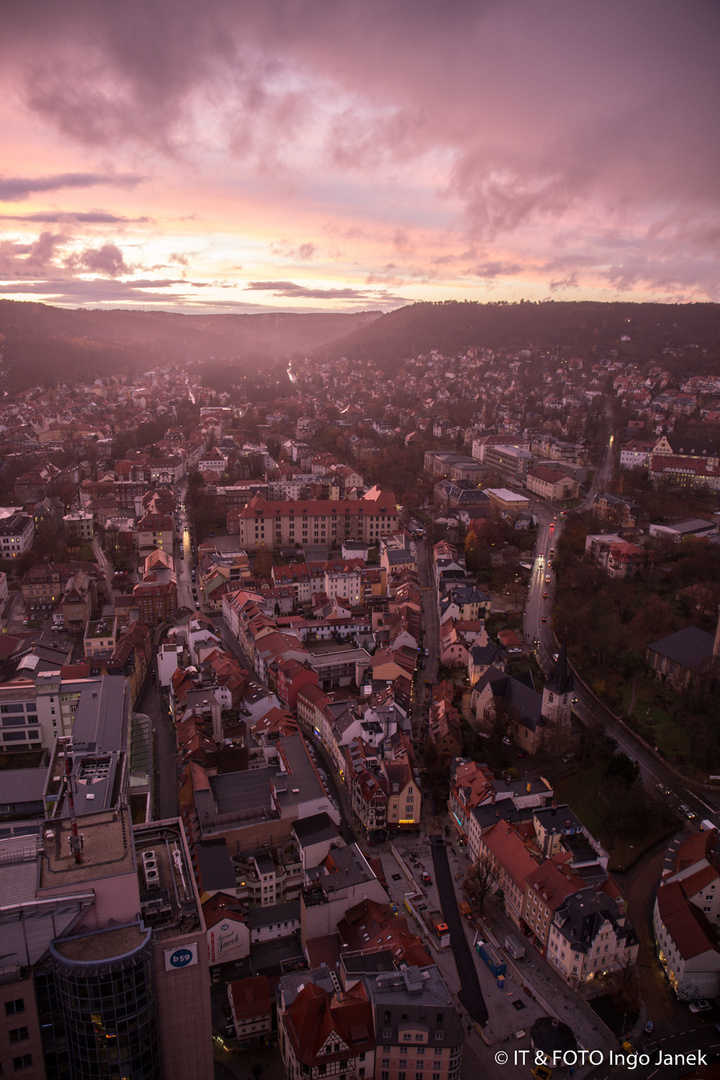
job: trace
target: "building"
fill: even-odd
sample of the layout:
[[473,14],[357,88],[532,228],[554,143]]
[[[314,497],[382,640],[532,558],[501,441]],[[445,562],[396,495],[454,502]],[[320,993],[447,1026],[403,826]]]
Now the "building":
[[537,466],[527,473],[527,490],[541,497],[557,502],[570,500],[578,497],[580,488],[579,483],[563,473],[544,466]]
[[517,492],[512,491],[506,488],[487,488],[486,493],[492,505],[498,509],[502,516],[513,518],[521,517],[529,514],[529,501],[527,497]]
[[658,889],[653,914],[653,924],[657,954],[667,977],[678,998],[682,1000],[704,997],[715,997],[720,991],[720,952],[717,941],[717,930],[720,923],[720,848],[717,829],[693,834],[667,853],[664,874]]
[[27,514],[15,512],[6,517],[0,518],[0,559],[9,560],[14,560],[32,547],[34,535],[34,525],[33,518]]
[[92,541],[94,534],[94,518],[92,514],[82,511],[78,511],[64,515],[62,519],[65,529],[66,536],[69,544],[74,545]]
[[232,1022],[238,1049],[247,1049],[253,1046],[270,1043],[274,1036],[273,1027],[274,1012],[273,1001],[266,975],[260,975],[228,983],[228,997],[230,1002]]
[[405,1077],[421,1076],[426,1080],[431,1076],[440,1080],[457,1080],[460,1074],[465,1031],[462,1021],[436,966],[410,967],[400,971],[379,974],[363,979],[374,1011],[376,1077],[380,1080],[401,1080]]
[[547,954],[548,960],[572,987],[614,971],[619,971],[636,962],[640,945],[633,927],[624,911],[624,903],[591,888],[584,888],[568,895],[559,909],[555,911],[548,941]]
[[327,1076],[372,1078],[375,1074],[375,1042],[373,1028],[373,1010],[362,982],[356,983],[351,990],[342,990],[336,978],[332,982],[330,970],[326,966],[318,971],[297,973],[302,977],[283,976],[278,987],[278,1040],[288,1080],[317,1080]]
[[169,514],[147,513],[137,522],[137,545],[139,553],[143,556],[147,554],[153,549],[157,548],[172,553],[174,538],[174,528],[173,517]]
[[667,681],[676,692],[680,692],[692,684],[713,677],[716,667],[720,650],[720,620],[715,636],[696,627],[689,626],[647,646],[646,651],[646,660],[658,679]]
[[360,499],[283,501],[274,502],[255,496],[240,512],[238,518],[239,543],[245,550],[254,551],[263,546],[272,550],[282,547],[317,543],[339,545],[346,540],[360,540],[376,544],[382,536],[398,530],[398,516],[394,494],[374,488]]

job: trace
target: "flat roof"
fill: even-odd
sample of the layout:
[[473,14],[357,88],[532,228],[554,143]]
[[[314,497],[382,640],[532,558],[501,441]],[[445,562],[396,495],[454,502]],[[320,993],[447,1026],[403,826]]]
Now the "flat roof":
[[85,815],[81,818],[78,828],[82,841],[82,862],[77,863],[70,849],[71,823],[69,819],[54,819],[46,822],[43,832],[43,854],[41,864],[39,889],[51,893],[71,885],[104,877],[120,876],[134,871],[135,863],[131,838],[132,828],[127,807]]
[[493,496],[506,502],[528,502],[528,497],[508,489],[503,488],[493,489],[488,488],[484,489],[489,497]]

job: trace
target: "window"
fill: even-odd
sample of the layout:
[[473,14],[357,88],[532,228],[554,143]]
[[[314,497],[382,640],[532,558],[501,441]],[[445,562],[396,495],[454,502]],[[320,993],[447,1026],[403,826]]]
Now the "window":
[[29,1038],[29,1031],[27,1027],[16,1028],[9,1031],[9,1040],[11,1044],[13,1044],[25,1041]]
[[20,998],[5,1003],[5,1010],[6,1016],[9,1016],[25,1012],[24,999]]
[[18,1057],[13,1058],[13,1070],[18,1071],[33,1067],[32,1066],[32,1054],[25,1054]]

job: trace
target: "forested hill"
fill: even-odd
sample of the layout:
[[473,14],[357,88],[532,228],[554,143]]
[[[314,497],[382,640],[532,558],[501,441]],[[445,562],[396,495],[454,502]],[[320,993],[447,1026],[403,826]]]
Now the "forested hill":
[[339,340],[315,349],[315,358],[331,360],[343,356],[356,361],[373,359],[390,372],[406,358],[436,350],[450,356],[471,347],[517,350],[556,351],[559,356],[602,357],[617,349],[626,357],[663,359],[663,366],[673,367],[672,356],[662,354],[664,349],[685,350],[696,345],[697,364],[693,359],[694,370],[720,370],[720,304],[675,305],[585,302],[499,303],[444,302],[415,304],[397,310]]
[[3,371],[2,388],[12,392],[36,384],[71,378],[87,380],[118,373],[129,374],[163,363],[230,362],[240,372],[253,372],[331,341],[377,320],[379,311],[349,314],[281,313],[229,315],[190,315],[152,311],[64,309],[38,303],[0,300],[0,345]]

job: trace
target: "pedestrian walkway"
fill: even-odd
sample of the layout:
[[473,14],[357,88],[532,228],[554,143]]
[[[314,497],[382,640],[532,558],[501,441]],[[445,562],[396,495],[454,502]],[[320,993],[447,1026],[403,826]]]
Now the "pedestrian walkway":
[[[473,954],[482,992],[488,1009],[488,1023],[482,1028],[477,1027],[467,1015],[458,996],[461,986],[452,950],[438,950],[425,928],[408,916],[412,928],[423,937],[461,1014],[466,1017],[467,1039],[462,1072],[463,1078],[476,1080],[478,1067],[485,1069],[506,1052],[509,1058],[502,1070],[502,1077],[511,1080],[516,1076],[529,1077],[530,1059],[522,1060],[522,1051],[530,1049],[529,1030],[538,1018],[551,1015],[572,1028],[580,1047],[589,1050],[617,1049],[617,1040],[578,994],[574,993],[527,942],[525,958],[514,962],[504,953],[508,965],[505,979],[501,986],[473,947],[481,934],[503,952],[505,934],[511,932],[518,936],[517,927],[493,904],[488,903],[480,932],[470,923],[464,922],[465,933]],[[393,846],[394,850],[381,853],[392,900],[401,906],[408,888],[419,888],[406,857],[413,850],[428,866],[431,860],[429,839],[423,835],[418,839],[399,839]],[[447,847],[448,861],[458,900],[463,900],[462,882],[469,863],[463,852],[458,852],[449,840]],[[426,889],[429,903],[437,900],[434,883]],[[580,1079],[588,1072],[590,1066],[575,1070]]]

